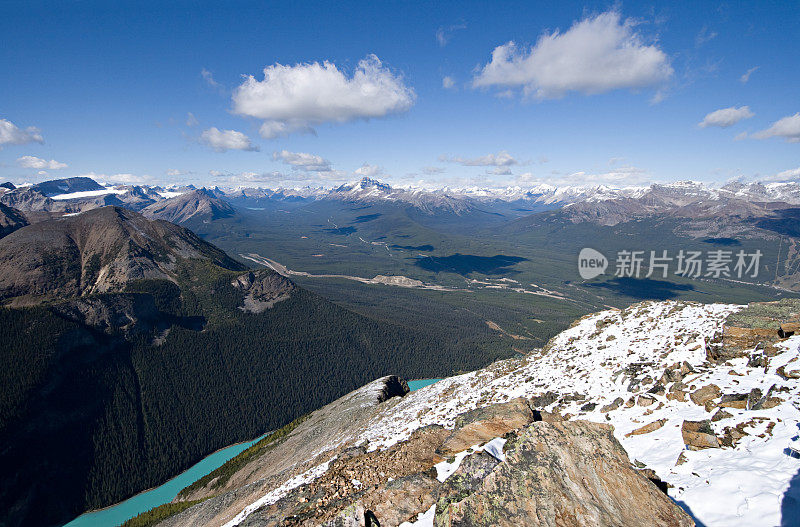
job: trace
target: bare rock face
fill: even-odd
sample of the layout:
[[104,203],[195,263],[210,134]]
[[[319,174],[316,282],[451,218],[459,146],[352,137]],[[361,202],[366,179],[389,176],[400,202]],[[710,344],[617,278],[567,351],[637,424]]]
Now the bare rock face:
[[296,288],[295,284],[283,276],[271,270],[263,269],[242,274],[233,281],[232,285],[236,288],[246,292],[244,304],[240,309],[252,313],[260,313],[272,307],[278,302],[287,299]]
[[534,421],[534,416],[525,399],[520,398],[509,402],[476,409],[465,413],[457,418],[454,432],[450,436],[439,449],[439,453],[446,456],[465,450],[474,445],[484,443],[496,437],[501,437],[510,431],[518,429]]
[[92,297],[78,299],[55,306],[54,310],[66,318],[95,328],[108,333],[115,331],[120,331],[124,333],[135,330],[146,332],[158,325],[161,320],[161,315],[156,307],[152,297],[148,295],[120,294],[116,295],[100,295]]
[[682,425],[682,436],[684,442],[688,450],[699,450],[709,448],[720,448],[720,442],[710,425],[710,421],[707,420],[703,421],[684,421]]
[[633,469],[624,450],[614,438],[610,426],[580,421],[555,423],[537,422],[522,430],[517,438],[509,440],[504,449],[505,461],[497,465],[472,492],[460,500],[437,506],[435,522],[436,527],[463,526],[596,526],[603,525],[690,526],[694,524],[691,518],[646,478]]
[[719,397],[721,392],[719,387],[714,384],[709,384],[698,389],[690,394],[690,399],[696,404],[703,407],[707,402]]

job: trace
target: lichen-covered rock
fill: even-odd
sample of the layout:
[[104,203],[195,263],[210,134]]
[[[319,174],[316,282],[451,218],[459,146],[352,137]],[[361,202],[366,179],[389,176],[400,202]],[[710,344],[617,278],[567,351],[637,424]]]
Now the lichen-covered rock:
[[594,526],[605,525],[690,526],[694,524],[690,517],[645,477],[632,468],[628,456],[613,436],[611,426],[581,421],[554,423],[537,422],[523,429],[518,436],[509,440],[504,449],[506,460],[495,467],[469,495],[444,507],[437,506],[435,522],[436,527],[469,526]]

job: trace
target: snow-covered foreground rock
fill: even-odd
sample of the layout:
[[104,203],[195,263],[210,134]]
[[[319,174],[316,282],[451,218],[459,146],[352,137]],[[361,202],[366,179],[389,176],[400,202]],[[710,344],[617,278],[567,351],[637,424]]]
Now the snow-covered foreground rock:
[[[555,338],[540,352],[522,359],[503,361],[474,372],[446,379],[402,397],[394,397],[378,404],[363,402],[359,419],[351,416],[350,425],[336,427],[336,434],[314,444],[313,454],[295,460],[293,467],[270,477],[269,482],[248,480],[247,492],[235,489],[171,519],[169,525],[185,525],[202,517],[206,524],[271,525],[260,512],[316,481],[325,488],[345,494],[345,486],[324,487],[329,467],[355,471],[346,488],[358,491],[363,485],[391,485],[391,462],[399,453],[419,463],[420,468],[436,466],[433,480],[415,483],[416,492],[421,496],[435,486],[435,476],[464,473],[464,459],[491,459],[491,467],[507,465],[503,451],[523,448],[516,439],[503,444],[498,438],[482,449],[476,448],[515,429],[518,437],[553,433],[547,426],[536,432],[523,422],[513,422],[526,412],[525,403],[547,421],[590,421],[613,426],[613,434],[638,468],[646,467],[668,485],[668,494],[703,526],[795,525],[800,517],[800,459],[789,455],[789,445],[800,431],[800,336],[777,342],[766,358],[756,351],[723,361],[710,361],[722,343],[722,330],[726,317],[744,308],[738,305],[645,302],[624,310],[608,310],[582,318]],[[419,508],[403,520],[417,525],[446,525],[447,515],[420,497]],[[386,470],[373,473],[364,466],[343,461],[344,456],[385,464]],[[486,490],[471,488],[463,503],[487,503]],[[375,382],[347,397],[370,402]],[[420,446],[438,440],[436,452],[451,459],[438,459]],[[489,407],[494,414],[489,419],[480,412]],[[310,432],[296,429],[297,439]],[[376,479],[368,483],[357,472]]]

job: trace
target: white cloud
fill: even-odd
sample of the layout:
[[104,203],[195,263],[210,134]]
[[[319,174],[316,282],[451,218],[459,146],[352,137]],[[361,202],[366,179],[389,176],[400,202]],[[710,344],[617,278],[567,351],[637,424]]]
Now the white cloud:
[[452,77],[448,76],[444,76],[442,80],[442,87],[446,89],[450,89],[454,87],[455,85],[455,81]]
[[758,66],[747,69],[749,70],[740,77],[740,82],[742,83],[746,83],[748,82],[750,77],[753,73],[759,69],[759,66]]
[[254,117],[265,120],[260,132],[263,137],[270,139],[300,131],[313,132],[313,126],[328,122],[342,123],[358,119],[378,118],[406,111],[414,104],[415,92],[404,84],[402,77],[385,68],[376,55],[370,55],[359,62],[351,78],[330,62],[297,64],[293,66],[275,64],[264,69],[264,80],[258,81],[251,75],[235,90],[233,97],[233,111],[240,115]]
[[331,162],[320,156],[308,153],[296,152],[291,152],[283,149],[282,151],[273,153],[273,159],[282,161],[284,163],[291,166],[294,170],[298,170],[306,172],[332,172]]
[[734,141],[740,141],[745,139],[748,137],[748,133],[745,131],[742,132],[738,134],[734,137]]
[[153,176],[146,174],[138,175],[127,173],[119,173],[108,177],[107,180],[110,182],[120,184],[149,184],[151,185],[157,182]]
[[171,177],[180,176],[186,174],[186,173],[180,170],[176,169],[170,169],[166,171],[166,175]]
[[718,36],[718,33],[711,30],[709,30],[707,26],[703,26],[698,34],[695,39],[696,46],[700,46],[712,40]]
[[435,35],[437,41],[441,47],[444,47],[448,42],[452,36],[453,32],[464,29],[468,26],[464,23],[446,26],[439,27]]
[[764,179],[763,181],[778,182],[787,182],[796,181],[800,180],[800,167],[796,168],[787,170],[780,172],[773,176]]
[[496,154],[489,154],[475,158],[454,157],[440,156],[440,161],[443,161],[457,163],[466,166],[486,166],[505,167],[518,164],[520,163],[506,151],[501,151]]
[[635,89],[662,84],[673,75],[668,56],[658,46],[645,44],[643,37],[634,30],[636,23],[630,19],[623,20],[617,11],[609,11],[577,22],[566,32],[544,33],[530,50],[521,49],[512,41],[493,49],[491,61],[482,68],[473,80],[473,87],[522,87],[524,96],[542,99],[562,97],[571,90],[586,94],[595,94],[623,88]]
[[187,114],[186,123],[185,121],[186,126],[191,127],[195,126],[199,124],[199,122],[192,112],[188,112]]
[[219,130],[215,126],[202,132],[200,136],[200,141],[219,153],[231,150],[258,151],[258,147],[252,144],[250,139],[243,133],[233,130]]
[[742,120],[751,118],[755,115],[748,106],[743,106],[739,107],[732,107],[716,110],[706,115],[703,120],[698,125],[703,128],[712,126],[726,128],[731,126]]
[[427,166],[422,168],[422,172],[427,175],[431,175],[440,174],[445,172],[445,169],[440,167],[431,166]]
[[783,137],[789,143],[800,143],[800,111],[796,114],[782,118],[774,123],[767,129],[752,134],[751,137],[759,139],[764,139],[774,137]]
[[358,176],[370,178],[374,178],[383,174],[384,172],[382,167],[365,163],[359,168],[354,171],[354,175]]
[[579,185],[606,185],[616,187],[644,184],[652,181],[650,175],[646,170],[633,166],[620,166],[605,172],[592,172],[582,171],[567,173],[554,172],[548,177],[541,177],[529,172],[518,175],[515,179],[516,184],[522,186],[532,186],[538,184],[545,183],[556,186]]
[[215,80],[211,72],[204,67],[201,71],[201,75],[208,85],[220,91],[224,91],[224,87]]
[[499,166],[487,171],[488,174],[495,175],[511,175],[512,173],[511,169],[506,166]]
[[237,174],[212,170],[208,173],[213,177],[224,180],[232,184],[255,183],[263,183],[267,182],[272,183],[278,182],[289,179],[287,175],[278,171],[262,173],[254,172],[244,172]]
[[68,167],[68,165],[54,160],[49,160],[43,159],[33,156],[22,156],[16,160],[18,165],[25,168],[29,168],[41,170],[56,170]]
[[11,122],[5,119],[0,119],[0,150],[5,145],[21,145],[34,142],[43,143],[44,141],[39,129],[34,127],[29,127],[23,130],[19,128]]
[[88,177],[103,184],[109,183],[120,184],[152,184],[156,182],[152,176],[148,175],[136,175],[129,173],[121,173],[109,175],[103,173],[90,172],[82,174],[81,177]]

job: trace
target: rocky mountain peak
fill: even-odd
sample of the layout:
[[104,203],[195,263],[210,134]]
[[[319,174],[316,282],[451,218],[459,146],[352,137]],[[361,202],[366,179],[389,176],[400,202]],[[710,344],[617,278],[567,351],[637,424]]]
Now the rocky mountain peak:
[[17,303],[31,303],[47,297],[68,298],[88,293],[119,291],[132,279],[171,279],[181,261],[187,259],[205,259],[225,268],[239,270],[244,268],[219,250],[203,241],[188,230],[166,222],[152,221],[133,211],[116,207],[103,207],[72,216],[35,223],[19,229],[0,240],[0,299]]

